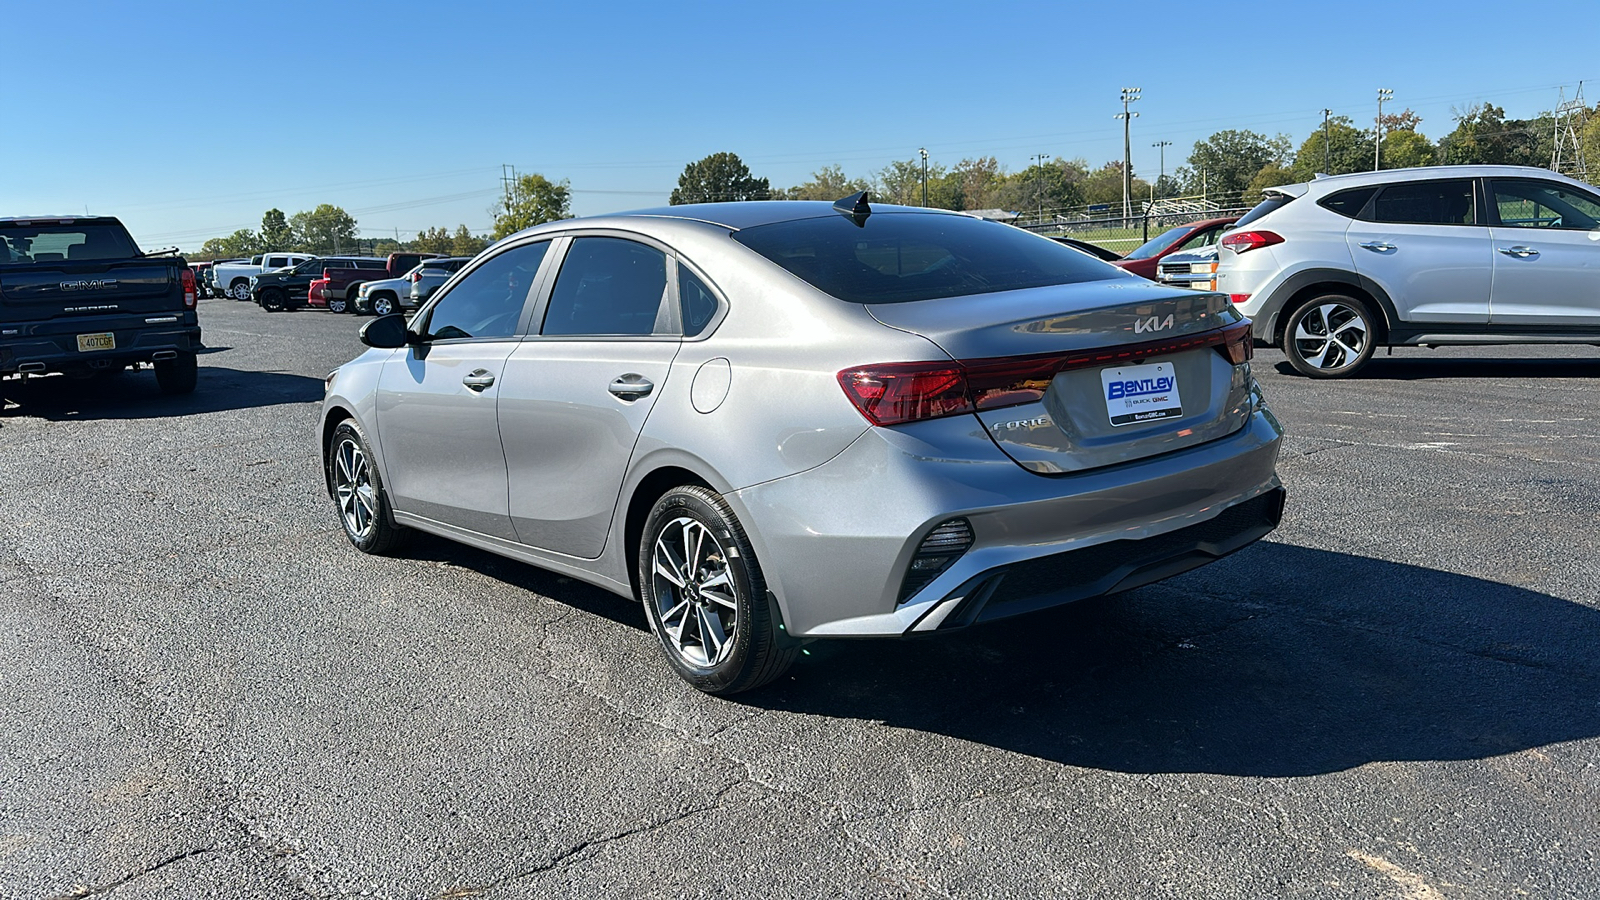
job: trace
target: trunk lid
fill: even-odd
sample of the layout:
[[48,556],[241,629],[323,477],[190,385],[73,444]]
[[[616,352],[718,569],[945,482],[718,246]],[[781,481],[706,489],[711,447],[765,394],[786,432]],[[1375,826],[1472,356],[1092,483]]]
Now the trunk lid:
[[867,307],[885,325],[926,337],[970,369],[976,394],[1011,377],[988,379],[985,372],[1018,372],[1017,357],[1047,360],[1056,355],[1072,360],[1053,374],[1037,378],[1016,395],[1026,402],[985,409],[981,400],[976,415],[997,445],[1022,467],[1040,474],[1062,474],[1131,461],[1220,438],[1244,426],[1251,410],[1249,366],[1233,364],[1219,349],[1221,332],[1236,333],[1244,320],[1223,295],[1170,289],[1130,278],[1126,281],[1098,282]]

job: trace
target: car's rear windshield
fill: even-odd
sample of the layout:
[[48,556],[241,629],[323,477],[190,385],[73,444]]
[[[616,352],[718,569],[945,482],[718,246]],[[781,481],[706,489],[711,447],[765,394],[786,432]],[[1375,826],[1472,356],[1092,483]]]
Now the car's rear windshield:
[[1173,228],[1148,241],[1124,257],[1127,260],[1140,260],[1150,258],[1159,254],[1191,232],[1193,226],[1187,225],[1181,225]]
[[1235,231],[1292,202],[1294,197],[1281,193],[1269,192],[1262,201],[1237,221],[1229,230]]
[[841,214],[746,228],[732,235],[736,240],[822,291],[845,301],[866,304],[906,302],[1092,281],[1123,277],[1119,269],[1075,250],[1005,224],[959,215],[886,212],[870,215],[861,226]]
[[7,223],[0,226],[0,264],[54,264],[71,261],[84,261],[134,258],[141,253],[120,224],[104,223],[34,224],[26,225]]

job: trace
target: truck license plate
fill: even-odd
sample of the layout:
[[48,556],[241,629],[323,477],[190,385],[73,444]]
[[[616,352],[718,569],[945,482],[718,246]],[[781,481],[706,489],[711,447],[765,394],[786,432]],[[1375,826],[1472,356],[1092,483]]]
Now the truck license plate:
[[1102,369],[1102,383],[1110,424],[1116,426],[1145,423],[1183,416],[1175,368],[1170,362],[1159,362],[1154,364]]
[[115,349],[115,338],[112,332],[85,334],[77,335],[77,343],[79,352],[89,352]]

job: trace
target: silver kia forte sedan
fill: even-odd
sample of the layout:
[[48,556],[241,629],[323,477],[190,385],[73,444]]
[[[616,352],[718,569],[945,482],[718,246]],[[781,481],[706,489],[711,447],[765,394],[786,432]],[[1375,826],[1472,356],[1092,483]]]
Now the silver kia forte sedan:
[[1205,564],[1265,536],[1280,520],[1284,494],[1274,470],[1282,433],[1250,373],[1250,327],[1223,295],[1160,287],[1056,242],[959,213],[878,205],[862,194],[839,201],[692,205],[544,224],[500,241],[451,278],[413,318],[375,318],[361,332],[369,351],[329,375],[320,431],[327,485],[350,541],[364,553],[394,553],[412,529],[437,534],[639,598],[673,668],[698,689],[723,694],[754,688],[782,674],[808,639],[945,631],[1141,585]]

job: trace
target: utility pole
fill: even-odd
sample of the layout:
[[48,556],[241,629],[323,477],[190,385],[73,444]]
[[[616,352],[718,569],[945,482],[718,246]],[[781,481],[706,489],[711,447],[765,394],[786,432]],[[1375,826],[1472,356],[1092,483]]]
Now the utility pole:
[[921,183],[922,205],[925,209],[928,205],[927,186],[928,158],[928,151],[924,148],[919,148],[919,152],[922,164],[922,179]]
[[512,206],[513,186],[516,180],[515,168],[510,164],[502,164],[502,181],[504,197],[504,210],[509,212]]
[[1158,180],[1152,188],[1152,196],[1164,179],[1164,152],[1166,147],[1172,145],[1172,141],[1162,140],[1152,144],[1152,146],[1158,148],[1160,152],[1160,166]]
[[1130,128],[1131,118],[1138,117],[1139,113],[1128,111],[1129,104],[1140,99],[1141,88],[1122,88],[1120,97],[1124,112],[1114,117],[1124,122],[1124,141],[1123,180],[1124,220],[1131,218],[1131,157]]
[[1393,90],[1385,88],[1379,88],[1377,95],[1377,102],[1378,114],[1375,123],[1375,138],[1374,171],[1378,171],[1381,167],[1382,114],[1383,103],[1392,99]]
[[1042,189],[1042,179],[1043,167],[1046,161],[1051,157],[1046,154],[1039,154],[1030,158],[1036,161],[1036,202],[1038,209],[1038,219],[1041,225],[1043,224]]
[[1325,157],[1324,174],[1333,174],[1331,168],[1331,141],[1329,128],[1329,124],[1331,113],[1331,109],[1323,109],[1324,119]]

